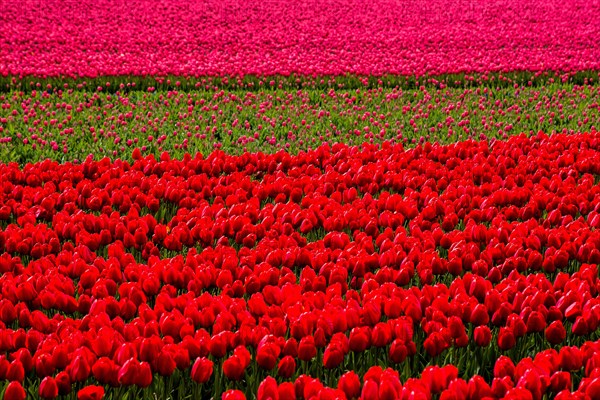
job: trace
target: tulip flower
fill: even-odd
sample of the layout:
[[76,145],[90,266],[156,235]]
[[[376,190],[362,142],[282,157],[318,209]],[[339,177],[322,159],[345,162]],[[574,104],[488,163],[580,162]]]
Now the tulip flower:
[[213,362],[205,358],[197,358],[193,364],[191,373],[192,379],[196,382],[200,384],[208,382],[213,372]]
[[105,392],[103,386],[99,386],[89,385],[78,391],[77,396],[77,400],[99,400],[103,398]]

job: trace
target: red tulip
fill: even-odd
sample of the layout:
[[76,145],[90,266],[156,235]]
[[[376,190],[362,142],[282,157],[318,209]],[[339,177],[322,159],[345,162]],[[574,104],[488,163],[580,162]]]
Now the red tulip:
[[152,372],[150,365],[146,362],[141,362],[136,376],[135,383],[138,387],[145,388],[151,385],[153,377]]
[[77,400],[101,400],[104,396],[104,388],[101,386],[89,385],[78,391],[77,396]]
[[118,370],[118,382],[123,385],[136,385],[140,387],[146,387],[150,385],[152,381],[152,373],[149,364],[145,362],[139,362],[132,358],[125,362],[125,364]]
[[139,351],[139,361],[151,361],[156,360],[163,345],[162,341],[159,336],[154,336],[149,338],[143,338],[140,344]]
[[294,358],[298,358],[298,341],[292,337],[286,341],[283,349],[282,352],[284,355],[288,355]]
[[468,381],[468,398],[473,399],[481,399],[488,396],[491,396],[492,392],[490,387],[481,376],[476,375]]
[[277,383],[273,377],[268,377],[262,381],[258,387],[257,400],[269,400],[267,399],[275,400],[279,400],[279,393]]
[[26,393],[20,382],[16,381],[11,381],[8,385],[5,390],[4,395],[4,400],[26,400]]
[[231,389],[225,392],[224,392],[221,398],[223,400],[246,400],[246,398],[242,391],[238,390]]
[[58,387],[56,382],[54,378],[47,376],[41,381],[39,389],[39,396],[43,399],[55,399],[58,395]]
[[558,344],[564,341],[566,337],[566,330],[563,325],[561,321],[554,321],[545,329],[545,336],[548,341],[552,344]]
[[430,357],[434,357],[442,353],[448,346],[448,344],[443,337],[439,332],[434,332],[426,338],[423,345],[426,351]]
[[59,392],[60,393],[58,394],[63,396],[69,394],[71,391],[71,381],[69,377],[69,374],[65,372],[67,371],[64,371],[60,372],[56,375],[55,380],[57,384]]
[[568,346],[560,347],[559,354],[559,365],[562,370],[569,371],[573,371],[581,369],[583,365],[584,356],[579,348],[575,347]]
[[494,378],[492,382],[491,390],[493,395],[498,398],[503,398],[507,392],[515,386],[510,377],[505,376],[501,378]]
[[550,386],[551,390],[555,393],[559,393],[563,390],[571,390],[571,376],[569,372],[565,371],[556,371],[551,377],[550,382]]
[[513,379],[515,375],[515,366],[512,360],[508,357],[501,355],[496,361],[494,368],[494,377],[501,378],[507,376]]
[[338,389],[342,390],[345,394],[348,399],[354,399],[359,397],[361,390],[361,385],[359,376],[353,371],[350,371],[343,374],[340,378],[338,382]]
[[309,361],[316,356],[317,350],[315,346],[314,339],[312,336],[304,336],[300,341],[298,347],[298,359],[305,361]]
[[370,345],[370,334],[368,328],[353,328],[350,333],[349,342],[349,346],[351,351],[359,353],[365,351]]
[[198,357],[195,361],[192,368],[191,373],[192,380],[200,384],[207,383],[213,373],[213,362],[206,358],[202,358]]
[[502,327],[499,332],[498,339],[498,345],[501,350],[507,350],[512,348],[516,345],[516,340],[512,330],[513,329]]
[[575,322],[572,327],[572,331],[575,335],[582,336],[586,335],[589,333],[589,329],[588,325],[586,321],[582,316],[578,316],[575,321]]
[[600,377],[595,377],[590,383],[585,390],[585,394],[591,399],[595,399],[600,398]]
[[269,370],[273,369],[277,363],[277,359],[282,349],[274,342],[268,342],[266,341],[259,345],[257,349],[256,360],[258,365],[262,368]]
[[408,351],[407,347],[402,340],[396,339],[391,344],[389,352],[389,356],[392,361],[397,364],[401,363],[405,360],[408,355]]
[[529,333],[538,332],[542,332],[546,326],[546,322],[544,316],[540,313],[534,310],[529,316],[527,320],[527,332]]
[[489,320],[489,316],[486,307],[482,304],[478,304],[473,310],[470,317],[470,322],[477,326],[484,325],[488,324]]
[[71,382],[82,382],[86,380],[89,376],[91,372],[91,368],[86,358],[82,355],[77,355],[73,360],[67,367],[67,371],[69,375]]
[[221,332],[210,339],[210,353],[215,357],[219,358],[223,358],[227,352],[228,343],[228,338],[225,332]]
[[402,386],[398,379],[383,379],[379,385],[378,397],[382,400],[391,400],[398,399],[402,390]]
[[23,382],[23,381],[25,377],[25,372],[22,363],[18,360],[14,360],[10,365],[6,373],[6,379],[10,381],[12,381]]
[[325,350],[323,357],[323,364],[325,368],[329,369],[334,368],[340,365],[344,358],[344,353],[342,349],[336,343],[331,343]]
[[40,377],[44,377],[54,374],[55,369],[51,354],[43,353],[36,357],[34,361],[36,374]]
[[99,382],[103,384],[110,384],[114,386],[118,385],[118,378],[119,368],[112,360],[107,357],[100,357],[92,367],[92,372],[95,379]]
[[364,383],[361,394],[361,399],[369,399],[378,400],[379,398],[379,389],[378,385],[375,381],[371,380],[366,380]]
[[177,367],[176,363],[173,356],[170,352],[164,351],[164,348],[163,348],[154,362],[155,368],[160,375],[167,377],[172,375]]
[[285,378],[290,378],[294,373],[296,369],[296,364],[294,359],[290,356],[285,356],[279,361],[278,370],[278,376]]
[[371,333],[371,341],[373,346],[378,347],[385,347],[391,342],[392,338],[392,331],[390,325],[386,323],[381,322],[381,323],[376,324]]
[[279,398],[281,400],[296,400],[296,396],[294,384],[290,382],[285,382],[281,384],[280,384],[278,388],[278,392]]
[[488,326],[479,326],[475,328],[474,333],[474,339],[477,345],[481,347],[485,347],[488,346],[491,340],[492,336],[491,337],[491,332]]

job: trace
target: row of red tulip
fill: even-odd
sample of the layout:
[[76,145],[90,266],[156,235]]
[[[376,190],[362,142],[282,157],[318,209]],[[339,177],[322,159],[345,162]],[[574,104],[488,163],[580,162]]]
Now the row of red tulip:
[[[475,375],[466,380],[461,377],[458,369],[452,365],[426,367],[418,378],[410,378],[402,382],[396,369],[371,366],[361,378],[355,371],[349,371],[342,374],[334,387],[329,387],[317,378],[301,375],[293,381],[278,381],[270,376],[261,381],[255,395],[258,400],[333,399],[378,399],[382,400],[405,399],[418,399],[429,400],[434,396],[446,400],[462,399],[467,400],[500,398],[509,399],[538,399],[547,393],[553,393],[556,399],[594,399],[600,397],[600,342],[585,342],[581,347],[564,347],[560,351],[548,350],[536,354],[534,358],[526,358],[515,364],[510,358],[502,356],[495,362],[491,384],[487,383],[480,375]],[[54,377],[45,377],[39,385],[39,396],[44,399],[50,399],[71,393],[70,376],[63,372]],[[119,384],[149,385],[143,379],[151,379],[147,362],[138,363],[129,360],[118,371]],[[192,369],[192,379],[199,384],[207,383],[213,372],[213,363],[205,358],[197,358]],[[97,400],[103,398],[105,391],[102,385],[88,385],[77,391],[77,400]],[[4,398],[19,400],[26,398],[26,393],[20,382],[14,379],[5,389]],[[246,395],[240,389],[228,389],[221,395],[222,400],[246,400]],[[572,377],[583,366],[585,375],[573,393]],[[104,363],[99,367],[94,366],[94,373],[102,374],[110,367]]]
[[[298,388],[317,377],[331,386],[348,370],[377,377],[363,379],[360,391],[365,398],[384,392],[382,398],[410,396],[414,379],[423,369],[448,363],[453,377],[433,392],[446,392],[447,398],[478,398],[481,392],[494,397],[527,389],[536,400],[546,393],[580,388],[582,393],[597,390],[597,347],[583,341],[597,340],[600,321],[598,262],[600,258],[600,190],[596,182],[600,173],[600,133],[578,135],[518,136],[506,142],[463,142],[449,146],[427,144],[405,151],[398,145],[352,147],[337,145],[294,156],[286,153],[228,156],[221,152],[175,160],[164,153],[159,161],[134,151],[133,162],[88,159],[80,165],[47,161],[29,165],[1,164],[0,267],[0,378],[13,382],[6,393],[16,393],[24,381],[39,381],[39,390],[58,395],[77,388],[99,394],[100,389],[82,385],[101,385],[113,395],[118,387],[146,388],[144,393],[176,383],[211,397],[244,386],[246,394],[278,392],[309,398],[315,393]],[[529,367],[508,379],[485,372],[504,359],[501,354]],[[566,366],[566,345],[585,346],[582,362]],[[540,357],[555,357],[541,379]],[[385,372],[368,369],[379,362],[398,369]],[[534,354],[535,364],[526,364]]]

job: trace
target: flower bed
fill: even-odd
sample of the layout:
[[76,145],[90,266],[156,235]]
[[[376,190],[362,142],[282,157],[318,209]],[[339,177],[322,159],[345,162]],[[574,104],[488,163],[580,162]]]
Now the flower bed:
[[77,391],[79,398],[153,398],[159,396],[236,399],[256,396],[260,399],[367,398],[479,399],[485,396],[540,399],[544,396],[597,398],[600,391],[599,281],[600,243],[600,134],[594,131],[585,134],[516,136],[504,141],[465,141],[445,146],[427,143],[405,151],[400,145],[326,146],[295,155],[251,153],[234,156],[218,151],[177,160],[164,153],[158,159],[133,151],[132,162],[88,159],[78,165],[45,161],[28,165],[0,164],[0,288],[0,379],[11,382],[5,389],[5,398],[26,398],[24,390],[47,399]]
[[164,150],[175,158],[181,158],[186,152],[207,154],[218,148],[232,154],[259,151],[273,153],[283,149],[292,153],[338,142],[349,144],[395,142],[410,147],[425,141],[448,143],[470,139],[504,139],[521,132],[533,134],[539,131],[570,133],[590,131],[600,126],[600,93],[597,72],[578,83],[571,81],[577,77],[552,75],[541,77],[530,76],[518,83],[515,77],[479,77],[472,88],[467,84],[451,88],[440,82],[425,79],[415,87],[387,86],[387,81],[352,89],[335,87],[349,82],[340,78],[319,86],[314,82],[305,88],[294,88],[281,81],[266,84],[243,82],[236,88],[220,88],[208,83],[187,84],[187,89],[178,89],[177,82],[160,80],[168,88],[139,90],[138,85],[122,83],[115,87],[109,82],[92,89],[84,84],[44,86],[29,80],[17,81],[8,93],[0,93],[0,160],[27,163],[46,159],[80,161],[92,153],[100,157],[129,159],[133,148],[139,147],[143,155],[154,154],[157,158]]
[[587,70],[600,68],[600,23],[600,9],[596,1],[573,0],[565,2],[557,0],[509,1],[467,0],[341,0],[337,1],[303,0],[293,2],[278,0],[213,0],[191,1],[103,0],[64,1],[60,0],[3,0],[0,4],[0,75],[73,76],[90,77],[124,75],[151,76],[163,75],[194,76],[301,74],[340,75],[347,73],[366,75],[400,74],[409,75],[500,71]]

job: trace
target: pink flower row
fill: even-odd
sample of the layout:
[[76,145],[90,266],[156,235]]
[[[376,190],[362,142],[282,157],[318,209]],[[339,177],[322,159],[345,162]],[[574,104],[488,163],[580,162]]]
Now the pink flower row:
[[204,0],[200,2],[120,0],[84,0],[76,2],[23,0],[0,2],[0,74],[51,76],[154,75],[320,74],[337,75],[346,73],[369,74],[439,74],[469,71],[568,70],[598,69],[600,62],[600,23],[600,8],[595,1],[511,0],[501,2],[453,0],[416,1],[410,0],[339,0],[263,1]]

